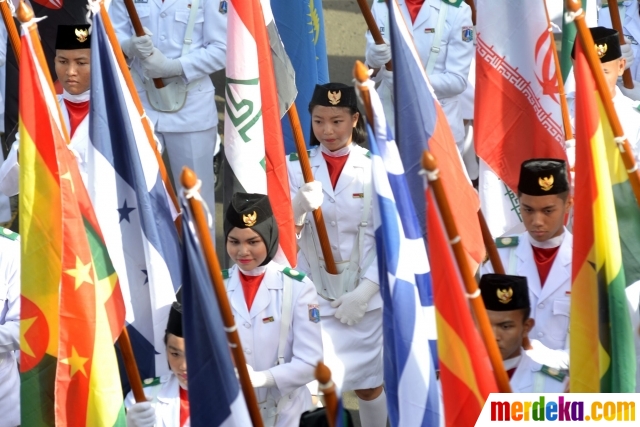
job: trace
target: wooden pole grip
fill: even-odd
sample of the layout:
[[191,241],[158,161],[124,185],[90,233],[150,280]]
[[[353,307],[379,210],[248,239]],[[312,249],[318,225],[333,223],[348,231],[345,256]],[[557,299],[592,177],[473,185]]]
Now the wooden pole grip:
[[446,194],[438,172],[435,159],[430,152],[425,150],[423,155],[422,164],[429,174],[429,189],[432,193],[437,203],[447,235],[451,245],[466,291],[469,296],[470,303],[478,323],[479,329],[490,359],[499,390],[503,393],[511,392],[509,379],[505,371],[501,355],[482,299],[479,294],[479,289],[469,266],[462,242],[458,232]]
[[7,30],[12,49],[16,58],[17,64],[20,64],[20,59],[21,43],[20,36],[17,29],[9,6],[7,2],[12,0],[5,0],[0,3],[0,11]]
[[[293,103],[287,113],[293,133],[295,143],[303,176],[305,183],[313,182],[314,180],[309,160],[297,110],[296,104]],[[331,274],[338,274],[331,248],[321,208],[317,208],[312,214],[316,225],[316,229],[322,252],[327,272]]]
[[[138,38],[145,35],[144,29],[141,22],[134,4],[133,0],[124,0],[125,5],[127,10],[135,33]],[[153,81],[156,88],[160,89],[165,86],[162,79],[158,78],[154,78]]]
[[126,326],[125,325],[118,339],[118,342],[122,356],[126,372],[132,391],[134,398],[137,403],[147,401],[147,399],[144,393],[142,382],[137,366],[133,351]]
[[318,381],[319,385],[319,389],[323,392],[325,404],[327,420],[329,427],[334,427],[337,416],[338,406],[338,399],[335,385],[331,378],[331,372],[329,368],[321,362],[318,362],[315,372],[315,377]]
[[[263,423],[258,405],[257,399],[246,366],[246,361],[230,304],[228,300],[220,266],[212,241],[204,211],[200,201],[193,197],[188,199],[193,216],[193,220],[210,276],[214,293],[219,306],[228,341],[239,377],[241,387],[247,406],[254,427],[263,427]],[[198,180],[196,174],[186,166],[182,170],[181,179],[182,187],[189,191],[196,186]]]
[[497,274],[506,274],[494,240],[491,234],[484,216],[482,210],[478,209],[478,217],[481,230],[482,234],[483,241],[489,257],[493,270]]
[[[370,8],[366,0],[357,0],[359,7],[374,41],[378,45],[385,44],[384,40],[373,16]],[[392,64],[391,60],[385,64],[385,68],[389,71],[393,71]]]

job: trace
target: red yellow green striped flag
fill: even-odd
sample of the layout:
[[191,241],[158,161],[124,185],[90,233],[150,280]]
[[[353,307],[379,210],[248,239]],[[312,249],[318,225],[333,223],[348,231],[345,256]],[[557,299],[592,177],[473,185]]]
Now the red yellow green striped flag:
[[499,392],[487,352],[473,321],[461,276],[439,214],[435,198],[428,191],[427,202],[427,227],[433,290],[436,313],[438,356],[442,389],[442,397],[447,427],[459,427],[474,426],[490,393]]
[[625,291],[625,274],[623,266],[618,224],[614,202],[615,186],[625,182],[626,176],[600,96],[595,87],[595,82],[582,48],[579,44],[576,48],[576,142],[575,187],[574,232],[570,337],[571,392],[635,392],[636,363],[632,329],[627,307]]
[[21,165],[20,190],[20,231],[22,235],[21,388],[21,408],[22,424],[32,426],[124,426],[123,400],[116,356],[113,344],[124,326],[125,309],[116,274],[107,253],[103,238],[72,152],[67,147],[68,138],[50,80],[40,42],[25,28],[22,37],[20,72],[20,161]]

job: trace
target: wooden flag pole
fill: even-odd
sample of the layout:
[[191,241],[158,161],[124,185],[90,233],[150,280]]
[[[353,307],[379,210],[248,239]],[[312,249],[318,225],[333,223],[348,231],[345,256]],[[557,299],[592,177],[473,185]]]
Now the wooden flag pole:
[[614,141],[618,147],[632,187],[637,202],[640,206],[640,176],[636,162],[633,156],[633,152],[629,143],[628,139],[624,136],[624,132],[614,107],[611,95],[603,74],[600,61],[596,54],[594,47],[594,41],[585,21],[585,14],[581,7],[580,0],[567,0],[567,5],[573,16],[576,27],[578,32],[577,36],[580,40],[585,55],[596,83],[597,91],[598,91],[612,129],[614,136]]
[[460,273],[466,289],[470,303],[478,323],[479,328],[491,362],[498,387],[501,393],[510,393],[511,389],[501,356],[483,301],[480,297],[480,291],[469,266],[460,236],[458,232],[444,188],[440,178],[436,160],[429,151],[425,150],[423,155],[422,164],[427,173],[427,178],[429,182],[429,188],[436,200],[446,231],[450,244],[458,265]]
[[[626,44],[624,37],[619,9],[618,5],[617,0],[607,0],[612,26],[618,33],[619,40],[621,46]],[[633,89],[634,85],[632,77],[630,71],[630,69],[626,69],[623,74],[623,83],[625,88],[629,89]]]
[[353,70],[353,74],[357,82],[359,83],[358,86],[364,107],[367,121],[373,130],[374,122],[373,112],[370,99],[369,87],[363,83],[368,82],[369,78],[368,70],[365,64],[356,59]]
[[126,326],[125,325],[117,341],[120,347],[121,352],[127,376],[136,402],[142,402],[147,401],[143,388],[141,379],[128,333]]
[[546,16],[550,40],[554,61],[557,81],[558,83],[558,91],[561,109],[563,123],[563,127],[565,132],[565,141],[570,141],[575,140],[571,126],[569,110],[565,90],[559,58],[557,49],[546,4],[543,0],[539,0],[544,3],[545,14]]
[[[374,40],[375,44],[379,45],[386,44],[377,25],[367,1],[368,0],[357,0],[359,6],[362,14],[366,22],[368,28]],[[393,70],[392,66],[392,62],[391,60],[385,64],[386,70],[391,71]]]
[[[257,399],[246,366],[246,361],[230,304],[228,300],[220,266],[213,244],[201,202],[192,196],[188,200],[192,212],[197,235],[200,241],[214,291],[220,310],[227,338],[239,377],[242,390],[249,412],[254,427],[263,427],[263,423],[259,409]],[[186,166],[182,169],[181,182],[184,189],[190,191],[194,189],[198,180],[196,174]]]
[[499,274],[506,274],[494,240],[491,234],[489,229],[485,218],[481,209],[478,209],[478,217],[481,230],[482,234],[483,241],[491,264],[493,269],[494,273]]
[[0,3],[0,11],[7,30],[9,38],[18,65],[20,62],[20,57],[21,45],[20,36],[16,27],[8,1],[12,0],[2,0]]
[[338,399],[335,385],[331,378],[331,370],[322,362],[318,362],[315,372],[315,377],[319,384],[319,389],[323,392],[325,404],[327,420],[329,427],[334,427],[337,415],[338,405]]
[[[298,114],[295,101],[287,112],[290,124],[292,129],[301,169],[305,183],[313,182],[314,178],[312,173]],[[313,216],[316,225],[316,229],[324,259],[326,271],[331,274],[338,274],[336,266],[331,249],[329,240],[321,208],[320,207],[312,212]]]
[[[108,39],[113,47],[114,54],[125,81],[130,92],[144,128],[147,138],[158,163],[161,177],[168,193],[177,212],[180,211],[179,205],[176,194],[167,172],[164,162],[155,142],[154,134],[139,97],[138,92],[121,49],[117,49],[120,45],[110,19],[102,1],[100,7],[100,15],[102,19]],[[178,218],[175,223],[180,234],[181,226]]]
[[[137,37],[143,36],[147,33],[145,33],[136,9],[133,0],[124,0],[125,5],[127,10],[135,33]],[[165,87],[163,80],[160,78],[154,78],[153,80],[155,87],[159,89]]]

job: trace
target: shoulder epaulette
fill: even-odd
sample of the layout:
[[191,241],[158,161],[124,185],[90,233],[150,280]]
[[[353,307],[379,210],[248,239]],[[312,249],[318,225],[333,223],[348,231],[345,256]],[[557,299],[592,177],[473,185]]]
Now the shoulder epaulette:
[[637,110],[635,111],[640,112],[640,103],[638,103],[634,108],[634,110]]
[[363,154],[368,158],[371,158],[371,153],[368,149],[366,153]]
[[288,267],[285,267],[282,271],[284,274],[298,281],[303,281],[306,275],[304,273],[297,270],[292,269]]
[[519,238],[518,236],[515,236],[511,237],[502,237],[498,238],[495,240],[497,248],[504,248],[517,246],[519,242]]
[[458,7],[463,3],[463,0],[441,0],[445,3],[451,6]]
[[[608,2],[602,2],[601,7],[602,8],[607,8],[609,7]],[[618,1],[618,6],[623,6],[624,2],[622,1]]]
[[19,234],[7,228],[1,227],[0,228],[0,235],[1,235],[6,238],[15,241],[19,236]]
[[554,368],[552,368],[546,365],[542,365],[542,366],[540,371],[544,374],[551,377],[560,382],[562,382],[566,376],[567,375],[565,371]]
[[149,387],[161,384],[160,377],[156,377],[154,378],[150,378],[143,380],[143,387]]
[[222,272],[223,279],[229,279],[229,270],[227,269],[223,269]]
[[[294,153],[290,153],[289,157],[289,161],[298,161],[299,159],[298,153],[296,152],[292,152]],[[311,150],[307,150],[308,157],[311,153]]]

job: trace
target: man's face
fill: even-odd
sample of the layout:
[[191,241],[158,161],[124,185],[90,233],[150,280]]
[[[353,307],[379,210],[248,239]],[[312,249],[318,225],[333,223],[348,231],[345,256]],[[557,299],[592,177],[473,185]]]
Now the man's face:
[[535,321],[531,318],[524,320],[524,310],[499,311],[486,310],[503,360],[506,360],[518,356],[520,352],[524,338],[529,332],[533,327]]
[[571,205],[571,199],[569,196],[565,202],[557,195],[533,196],[521,194],[519,198],[520,204],[520,209],[524,225],[533,239],[539,242],[543,242],[562,234],[565,214],[568,213]]
[[90,67],[91,49],[83,49],[63,50],[59,49],[56,51],[55,64],[55,69],[57,76],[63,87],[67,92],[73,95],[77,95],[87,91],[90,87]]
[[623,57],[619,59],[613,60],[605,63],[601,63],[602,71],[603,69],[604,76],[612,98],[615,96],[615,90],[616,84],[618,77],[623,75],[626,61]]

